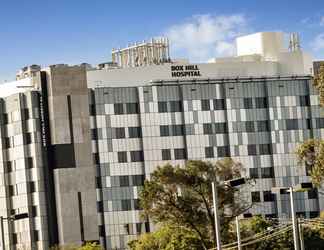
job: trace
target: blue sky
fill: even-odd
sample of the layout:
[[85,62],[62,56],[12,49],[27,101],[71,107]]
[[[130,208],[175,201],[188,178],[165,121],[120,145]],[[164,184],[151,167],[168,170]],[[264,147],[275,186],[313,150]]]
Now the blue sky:
[[324,58],[324,0],[318,0],[274,0],[270,1],[250,0],[241,1],[237,0],[179,0],[147,1],[121,0],[117,1],[101,0],[50,0],[12,0],[8,1],[2,0],[0,4],[0,82],[6,79],[12,80],[16,71],[21,67],[31,64],[39,64],[43,66],[58,63],[78,64],[84,62],[95,64],[110,60],[110,51],[113,47],[124,46],[129,42],[138,41],[156,36],[167,35],[171,38],[172,52],[172,57],[185,57],[195,61],[203,61],[211,57],[228,55],[233,53],[233,41],[236,36],[261,31],[272,31],[299,32],[302,40],[302,47],[313,54],[315,58]]

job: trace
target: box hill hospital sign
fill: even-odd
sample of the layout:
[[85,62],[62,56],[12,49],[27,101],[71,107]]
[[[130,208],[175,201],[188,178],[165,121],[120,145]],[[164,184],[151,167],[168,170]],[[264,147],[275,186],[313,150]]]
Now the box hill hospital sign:
[[171,66],[171,73],[172,77],[200,77],[201,75],[200,71],[198,67],[198,65],[177,65],[175,66]]

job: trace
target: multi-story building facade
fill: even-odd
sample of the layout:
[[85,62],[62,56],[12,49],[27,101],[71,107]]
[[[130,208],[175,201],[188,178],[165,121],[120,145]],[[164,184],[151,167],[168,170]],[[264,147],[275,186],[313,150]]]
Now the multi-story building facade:
[[[52,244],[80,244],[87,241],[98,241],[107,249],[126,249],[128,241],[136,238],[138,234],[154,230],[154,225],[141,217],[138,197],[144,182],[157,167],[168,162],[172,164],[183,164],[191,158],[212,161],[229,156],[244,164],[244,175],[255,178],[255,185],[249,190],[245,190],[246,198],[256,204],[244,215],[261,214],[270,217],[289,217],[289,203],[285,195],[271,195],[271,187],[290,186],[309,180],[307,167],[298,165],[294,152],[299,143],[309,138],[322,138],[324,131],[324,117],[319,107],[317,94],[312,85],[312,61],[297,45],[293,51],[285,51],[281,42],[282,33],[261,33],[238,39],[238,57],[217,59],[210,63],[198,64],[170,62],[142,67],[111,68],[101,65],[99,69],[92,69],[85,65],[78,66],[56,65],[43,69],[34,65],[21,71],[17,77],[18,81],[0,86],[1,155],[0,159],[1,199],[0,215],[7,218],[28,212],[28,218],[13,221],[5,220],[5,243],[12,248],[47,249]],[[314,218],[324,207],[324,200],[315,189],[307,193],[295,194],[297,214]]]

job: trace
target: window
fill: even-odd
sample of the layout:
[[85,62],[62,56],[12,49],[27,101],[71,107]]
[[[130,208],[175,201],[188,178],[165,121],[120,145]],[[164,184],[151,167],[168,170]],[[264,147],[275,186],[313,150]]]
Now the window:
[[214,106],[214,110],[225,110],[226,108],[226,104],[225,99],[215,99],[213,102]]
[[212,128],[212,124],[208,124],[210,123],[206,124],[203,124],[203,133],[206,134],[213,134]]
[[25,136],[26,144],[31,144],[32,142],[32,133],[26,133]]
[[27,157],[26,160],[26,168],[29,168],[27,169],[32,168],[34,167],[34,165],[33,158],[31,157]]
[[201,100],[201,107],[202,111],[205,111],[210,110],[210,100],[208,99],[206,100]]
[[162,125],[164,126],[160,126],[160,136],[169,136],[170,135],[169,130],[169,126],[167,125]]
[[115,128],[116,138],[116,139],[120,139],[125,138],[125,128]]
[[249,121],[245,122],[246,133],[247,132],[255,132],[254,122],[252,121]]
[[162,160],[171,160],[171,150],[169,149],[162,149]]
[[244,109],[252,109],[253,107],[253,103],[252,98],[244,98],[243,101],[244,105]]
[[121,200],[121,207],[122,211],[127,211],[131,210],[131,200],[127,199],[128,200]]
[[30,119],[29,112],[29,110],[27,109],[22,109],[21,111],[22,115],[22,119],[25,120],[26,120]]
[[91,104],[90,106],[89,104],[89,110],[90,116],[95,116],[96,114],[96,109],[95,105]]
[[121,151],[123,152],[118,152],[118,161],[119,163],[123,163],[127,162],[127,152],[125,151]]
[[2,119],[3,123],[1,124],[5,125],[8,124],[8,114],[7,113],[3,113],[2,115]]
[[5,137],[4,140],[4,146],[6,149],[11,147],[10,140],[10,138],[9,137]]
[[220,147],[217,147],[217,153],[218,157],[229,157],[230,155],[230,150],[229,146],[224,146]]
[[164,113],[168,112],[167,106],[167,102],[158,102],[158,112],[160,113]]
[[33,230],[34,240],[34,241],[38,242],[36,241],[39,241],[39,231],[37,230]]
[[144,184],[145,176],[143,175],[133,175],[132,178],[133,186],[143,186]]
[[261,168],[261,177],[264,178],[272,178],[276,177],[274,175],[274,168],[272,167],[264,167],[266,168]]
[[310,218],[315,218],[319,216],[319,212],[317,211],[310,211],[309,215],[310,213]]
[[257,149],[256,145],[247,145],[248,155],[257,155]]
[[29,191],[30,193],[34,193],[36,191],[36,187],[35,182],[29,182]]
[[286,122],[286,129],[289,130],[297,130],[298,128],[298,119],[287,119]]
[[208,158],[214,158],[214,151],[213,147],[205,147],[205,157]]
[[91,129],[91,139],[93,140],[97,140],[98,138],[98,136],[97,129]]
[[184,135],[184,126],[182,125],[172,125],[172,135],[175,136],[179,136]]
[[142,229],[141,231],[142,225],[142,223],[136,223],[136,232],[137,234],[141,234],[141,233]]
[[269,131],[270,130],[270,126],[269,121],[265,120],[266,121],[257,121],[257,127],[259,132]]
[[252,202],[260,202],[261,200],[260,196],[260,192],[251,192],[251,196]]
[[99,153],[94,153],[93,156],[94,164],[99,165],[100,163]]
[[148,232],[146,233],[150,232],[150,226],[149,222],[145,222],[145,232]]
[[267,98],[263,97],[259,97],[255,99],[256,103],[256,108],[260,109],[261,108],[268,108],[268,102]]
[[174,149],[174,156],[176,160],[185,159],[186,159],[186,149],[182,149],[183,148],[179,149]]
[[143,210],[141,208],[139,199],[135,199],[133,200],[134,202],[134,209],[137,210]]
[[218,134],[222,134],[227,133],[227,127],[226,123],[215,123],[215,133]]
[[12,185],[8,185],[8,188],[9,196],[14,196],[15,194],[14,186]]
[[271,194],[271,191],[263,191],[263,197],[265,202],[271,202],[275,200],[275,196],[272,192]]
[[324,118],[317,118],[316,121],[316,127],[319,128],[324,128]]
[[259,148],[260,155],[267,155],[272,154],[272,148],[271,144],[261,144],[260,143]]
[[144,155],[143,151],[132,151],[130,152],[131,158],[131,162],[139,162],[144,161]]
[[15,246],[18,242],[17,239],[17,233],[12,233],[12,242]]
[[249,171],[250,177],[254,179],[259,178],[258,168],[249,168]]
[[32,206],[32,217],[36,217],[37,215],[37,206]]
[[170,101],[170,112],[181,112],[182,110],[182,105],[181,101]]
[[308,190],[308,199],[317,199],[318,197],[318,192],[316,188],[312,188],[314,189]]
[[11,161],[7,161],[5,164],[5,169],[6,167],[5,172],[8,173],[12,172],[12,162]]
[[139,114],[140,112],[139,108],[139,104],[137,103],[126,103],[126,113],[129,114]]
[[119,176],[119,179],[120,187],[124,187],[129,186],[129,177],[127,176]]
[[301,96],[299,97],[300,101],[300,106],[310,106],[310,97],[308,96]]
[[142,131],[141,127],[129,127],[128,130],[129,134],[129,138],[141,138],[142,136]]
[[115,104],[114,105],[114,111],[115,115],[119,115],[124,114],[124,110],[123,105],[122,103],[117,103]]

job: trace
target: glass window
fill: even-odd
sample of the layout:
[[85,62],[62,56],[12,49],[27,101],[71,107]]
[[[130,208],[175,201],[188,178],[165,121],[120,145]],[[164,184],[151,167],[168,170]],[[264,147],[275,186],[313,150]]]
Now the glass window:
[[256,145],[247,145],[248,153],[248,155],[257,155],[257,149]]
[[259,132],[269,131],[270,130],[270,126],[269,121],[265,120],[266,121],[257,121],[257,127]]
[[254,121],[246,121],[245,124],[246,132],[255,132],[255,130]]
[[300,106],[310,106],[310,97],[308,96],[301,96],[299,97],[300,101]]
[[259,178],[258,168],[249,168],[249,171],[250,177],[254,179]]
[[252,98],[244,98],[243,101],[244,105],[244,109],[252,109],[253,107],[253,102]]
[[34,166],[33,158],[31,157],[27,157],[26,160],[26,164],[27,164],[26,168],[33,168]]
[[319,128],[324,128],[324,118],[317,118],[316,121],[316,127]]
[[263,197],[265,202],[270,202],[275,201],[275,195],[270,191],[263,191]]
[[181,148],[179,149],[174,149],[174,156],[176,160],[182,159],[186,159],[186,149]]
[[167,106],[167,102],[158,102],[158,111],[159,113],[163,113],[168,112]]
[[210,100],[208,99],[206,100],[201,100],[201,109],[202,111],[206,111],[210,110]]
[[131,210],[131,200],[127,199],[123,200],[121,200],[121,207],[122,211],[127,211]]
[[129,134],[129,138],[141,138],[142,136],[142,131],[141,127],[129,127],[128,130]]
[[26,144],[31,144],[32,142],[32,133],[26,133],[25,136]]
[[297,130],[298,128],[298,119],[286,119],[286,129],[289,130]]
[[274,168],[272,167],[264,167],[266,168],[261,168],[261,177],[264,178],[272,178],[276,177],[274,175]]
[[182,102],[180,101],[170,101],[170,112],[181,112],[182,110]]
[[271,144],[260,144],[259,147],[259,151],[260,155],[265,155],[272,154],[272,148]]
[[137,103],[126,103],[126,113],[129,114],[137,114],[141,113],[139,111],[139,104]]
[[143,151],[132,151],[130,152],[131,158],[131,162],[139,162],[144,161],[144,155]]
[[1,124],[5,125],[8,124],[8,114],[7,113],[3,113],[2,115],[2,119],[3,123]]
[[218,157],[229,157],[230,155],[230,147],[228,146],[224,146],[220,147],[217,147],[217,153]]
[[310,213],[310,218],[315,218],[319,216],[319,211],[310,211],[309,215]]
[[255,99],[256,103],[256,108],[260,109],[261,108],[268,108],[268,102],[267,98],[263,97],[259,97]]
[[119,179],[120,187],[124,187],[129,186],[129,177],[127,176],[119,176]]
[[143,210],[141,208],[139,199],[135,199],[133,200],[134,202],[134,209],[137,210]]
[[141,231],[142,225],[142,223],[136,223],[136,232],[137,234],[141,234],[141,233],[142,229]]
[[260,192],[251,192],[251,196],[252,202],[260,202],[261,200],[260,196]]
[[121,151],[123,152],[118,152],[118,161],[119,163],[123,163],[127,162],[127,152],[125,151]]
[[11,147],[10,138],[9,137],[5,137],[4,140],[4,146],[6,149]]
[[98,138],[98,136],[97,129],[91,129],[91,139],[93,140],[97,140]]
[[160,126],[160,136],[170,136],[169,130],[169,126],[167,125],[162,125],[164,126]]
[[29,192],[32,193],[36,191],[36,187],[35,182],[29,182]]
[[125,128],[115,128],[116,138],[116,139],[120,139],[125,138]]
[[115,115],[119,115],[124,114],[124,110],[123,105],[122,103],[115,103],[114,106],[114,111]]
[[182,125],[172,125],[172,135],[175,136],[179,136],[184,135],[184,126]]
[[214,124],[215,128],[215,133],[218,134],[222,134],[227,133],[227,124],[225,123],[216,123]]
[[214,99],[213,102],[214,106],[214,110],[225,110],[226,108],[226,103],[225,99]]
[[318,197],[318,192],[316,188],[314,188],[308,191],[308,199],[317,199]]
[[212,128],[212,124],[208,123],[209,124],[203,124],[203,133],[206,134],[213,134]]
[[162,160],[171,160],[171,150],[169,149],[162,149]]
[[306,126],[305,125],[306,129],[312,129],[312,123],[311,119],[307,119],[305,120]]
[[7,161],[6,163],[5,161],[5,168],[6,166],[5,172],[8,173],[12,172],[12,162],[11,161]]
[[21,113],[22,111],[22,118],[23,120],[27,120],[30,119],[29,113],[29,109],[22,109]]
[[143,175],[133,175],[132,178],[133,186],[143,186],[144,184],[145,176]]
[[208,158],[214,158],[214,151],[213,147],[205,147],[205,157]]

